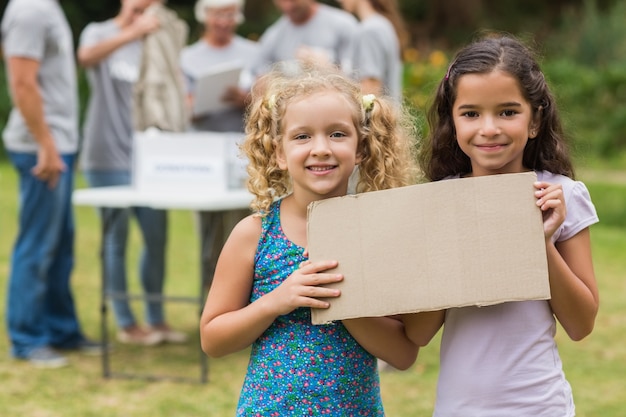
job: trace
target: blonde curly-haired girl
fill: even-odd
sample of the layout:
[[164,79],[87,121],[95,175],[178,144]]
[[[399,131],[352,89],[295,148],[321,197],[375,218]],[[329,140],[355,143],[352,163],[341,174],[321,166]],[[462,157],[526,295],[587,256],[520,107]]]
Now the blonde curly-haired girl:
[[255,212],[237,225],[224,246],[201,320],[202,349],[210,356],[222,356],[252,346],[249,365],[237,408],[237,415],[360,415],[383,416],[376,356],[401,369],[407,369],[416,359],[417,347],[406,337],[402,322],[386,317],[347,320],[319,326],[311,325],[310,308],[327,308],[339,291],[322,285],[343,280],[343,275],[328,272],[338,264],[333,260],[308,262],[306,251],[306,216],[308,204],[317,200],[346,195],[350,176],[358,164],[360,171],[357,189],[362,192],[412,184],[416,174],[413,155],[413,142],[399,107],[388,99],[362,95],[359,85],[335,70],[307,66],[296,76],[288,77],[277,71],[266,76],[255,90],[247,119],[246,138],[242,148],[249,159],[249,189],[255,197],[252,206]]

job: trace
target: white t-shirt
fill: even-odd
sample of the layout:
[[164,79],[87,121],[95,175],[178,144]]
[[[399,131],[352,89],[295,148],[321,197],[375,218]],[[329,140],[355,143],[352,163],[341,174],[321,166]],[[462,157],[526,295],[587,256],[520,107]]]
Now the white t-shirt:
[[265,73],[276,63],[283,63],[288,67],[292,66],[296,68],[295,59],[299,48],[305,46],[325,55],[329,61],[339,66],[348,74],[352,69],[352,65],[354,42],[358,23],[355,17],[340,9],[323,4],[319,4],[316,13],[305,23],[298,25],[293,24],[287,17],[283,16],[266,30],[259,41],[261,49],[251,69],[252,74],[257,77]]
[[395,99],[399,104],[402,100],[402,63],[400,55],[400,45],[394,28],[390,21],[380,14],[376,14],[360,22],[358,34],[356,37],[353,63],[355,75],[358,80],[366,78],[374,78],[381,82],[385,94]]
[[[61,153],[76,153],[78,146],[78,98],[73,41],[71,30],[58,1],[48,0],[10,0],[6,8],[2,21],[2,47],[6,61],[12,57],[30,58],[39,62],[39,68],[37,76],[43,103],[43,110],[46,122],[50,128],[57,150]],[[10,151],[31,153],[37,151],[38,145],[28,128],[18,108],[13,108],[3,134],[5,147]]]
[[[505,416],[526,417],[573,417],[575,412],[571,388],[565,377],[554,337],[556,332],[556,320],[547,301],[520,301],[485,307],[468,307],[447,309],[441,345],[441,361],[434,417],[501,417]],[[567,240],[599,220],[584,183],[544,171],[537,173],[539,181],[562,184],[567,208],[567,218],[554,236],[555,241]]]
[[[142,42],[137,40],[123,45],[96,64],[86,69],[86,73],[90,88],[90,96],[84,124],[84,137],[80,160],[81,166],[84,170],[126,171],[131,169],[132,140],[134,132],[132,115],[133,109],[133,88],[138,78],[142,49]],[[112,18],[103,22],[88,24],[81,34],[79,42],[80,47],[92,46],[117,35],[122,30]]]

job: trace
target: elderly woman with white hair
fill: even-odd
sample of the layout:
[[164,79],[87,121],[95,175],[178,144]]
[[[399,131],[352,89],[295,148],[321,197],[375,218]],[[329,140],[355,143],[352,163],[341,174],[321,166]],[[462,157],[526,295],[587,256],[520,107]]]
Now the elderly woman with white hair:
[[[231,105],[227,109],[194,116],[191,121],[191,129],[197,131],[230,132],[242,132],[243,137],[245,107],[249,96],[252,80],[245,69],[250,66],[257,53],[257,44],[240,36],[235,33],[238,26],[243,20],[244,0],[197,0],[195,7],[195,17],[204,27],[203,35],[198,41],[183,49],[181,53],[180,65],[186,80],[189,103],[191,107],[195,98],[197,79],[215,67],[230,64],[244,68],[238,85],[229,86],[223,99]],[[218,213],[200,212],[198,217],[201,236],[207,236],[209,231],[223,238],[239,220],[249,214],[248,210],[227,213],[225,218],[216,220],[212,216],[222,216]],[[215,266],[209,259],[217,259],[209,251],[207,242],[203,241],[202,254],[202,268],[203,282],[210,286],[213,271]],[[209,230],[210,224],[218,224],[219,230]],[[217,251],[221,250],[221,245],[214,245],[213,250]]]
[[[244,0],[197,0],[195,7],[195,17],[204,27],[204,32],[198,41],[183,49],[180,63],[187,82],[187,89],[190,102],[194,100],[196,79],[214,67],[228,64],[239,65],[243,68],[247,67],[257,52],[257,44],[236,34],[237,27],[243,20]],[[239,84],[228,89],[223,99],[231,104],[230,108],[223,111],[195,116],[192,120],[192,128],[196,130],[226,132],[237,131],[243,131],[243,118],[250,82],[244,71]]]

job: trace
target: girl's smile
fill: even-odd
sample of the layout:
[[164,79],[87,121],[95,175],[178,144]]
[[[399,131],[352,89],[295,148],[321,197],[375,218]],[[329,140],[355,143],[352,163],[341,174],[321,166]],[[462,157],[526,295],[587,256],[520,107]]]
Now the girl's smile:
[[316,165],[315,166],[311,166],[307,167],[307,168],[315,173],[325,174],[326,173],[336,168],[338,166],[336,165],[326,165],[322,166]]

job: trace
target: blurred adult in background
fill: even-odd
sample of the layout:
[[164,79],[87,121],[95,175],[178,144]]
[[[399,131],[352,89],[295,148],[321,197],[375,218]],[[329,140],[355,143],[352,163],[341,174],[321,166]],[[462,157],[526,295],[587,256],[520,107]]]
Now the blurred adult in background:
[[[114,18],[101,22],[88,24],[81,34],[78,52],[79,63],[86,68],[90,89],[90,95],[84,128],[84,141],[80,161],[86,179],[91,187],[126,185],[131,183],[131,157],[133,133],[133,89],[139,73],[143,37],[159,28],[159,22],[156,17],[144,14],[144,10],[150,5],[151,0],[122,0],[119,12]],[[142,288],[146,294],[162,295],[165,270],[166,225],[166,211],[142,207],[126,209],[100,208],[101,220],[107,222],[104,240],[104,256],[107,290],[122,295],[127,294],[126,253],[130,218],[133,214],[138,222],[144,242],[139,271]],[[138,324],[127,299],[113,297],[113,310],[119,330],[117,336],[119,342],[143,345],[155,345],[164,341],[182,342],[186,339],[185,334],[172,330],[165,322],[162,302],[154,301],[146,302],[146,321],[150,327],[143,327]]]
[[[181,54],[180,64],[186,81],[187,92],[190,104],[195,100],[197,79],[213,68],[230,64],[244,68],[250,67],[258,51],[258,44],[236,34],[236,29],[243,21],[244,0],[198,0],[195,5],[195,16],[198,22],[203,25],[204,31],[201,38],[196,42],[184,48]],[[243,132],[243,117],[249,89],[252,81],[250,74],[244,71],[241,77],[239,85],[230,85],[223,100],[230,103],[232,107],[222,111],[194,116],[192,120],[192,127],[197,130],[224,132]]]
[[354,73],[361,84],[364,94],[389,95],[401,103],[402,97],[402,50],[407,38],[405,26],[398,8],[397,0],[338,0],[342,7],[347,11],[356,15],[360,22],[355,44],[353,61]]
[[340,9],[319,3],[314,0],[274,0],[275,5],[281,11],[282,16],[266,30],[260,39],[261,50],[252,67],[253,76],[259,77],[268,71],[273,64],[281,62],[286,71],[298,71],[297,60],[319,63],[325,63],[338,66],[347,74],[352,70],[353,44],[358,24],[355,17]]
[[[198,41],[182,50],[180,63],[186,82],[189,105],[192,108],[197,92],[197,80],[208,71],[217,67],[230,66],[243,68],[238,85],[228,86],[223,100],[229,104],[230,108],[192,116],[191,129],[197,131],[228,132],[240,132],[243,139],[244,121],[244,114],[252,82],[252,76],[246,69],[251,65],[258,51],[258,44],[236,34],[236,29],[243,21],[244,0],[197,0],[194,11],[197,21],[203,25],[204,29],[202,36]],[[241,210],[233,212],[217,213],[203,211],[198,214],[200,232],[203,238],[202,251],[202,272],[203,282],[210,285],[215,265],[213,260],[219,255],[224,238],[239,220],[249,214],[249,210]],[[218,244],[210,245],[206,238],[212,231],[218,238]],[[236,173],[231,170],[229,174],[236,177]],[[238,152],[234,151],[230,156],[234,157]],[[236,146],[233,140],[232,147]]]
[[1,26],[2,47],[5,59],[8,81],[13,107],[3,134],[4,146],[19,178],[19,228],[12,255],[7,298],[7,325],[13,357],[29,361],[33,365],[43,367],[59,367],[67,364],[67,358],[54,349],[78,349],[95,353],[101,351],[100,345],[86,339],[80,329],[70,285],[70,278],[74,263],[74,225],[71,198],[73,187],[73,168],[78,145],[78,107],[76,77],[72,33],[58,1],[46,0],[10,0],[5,10]]

